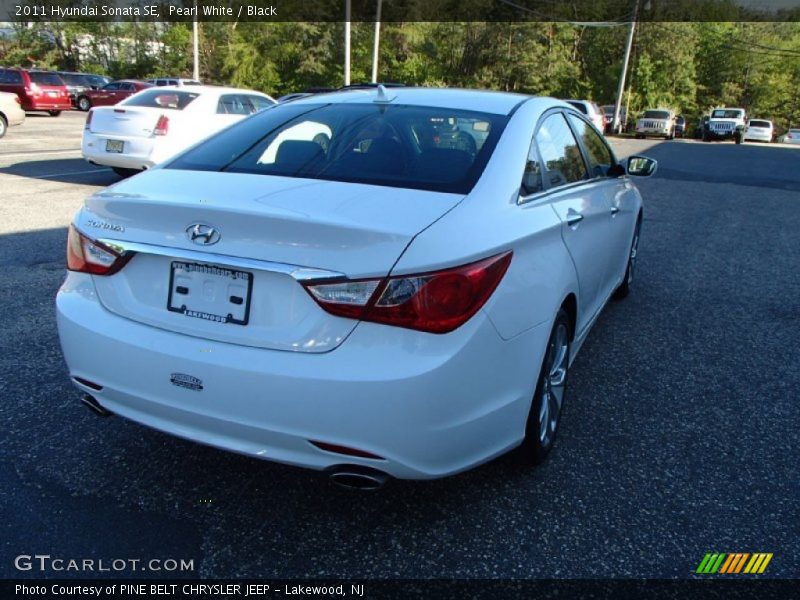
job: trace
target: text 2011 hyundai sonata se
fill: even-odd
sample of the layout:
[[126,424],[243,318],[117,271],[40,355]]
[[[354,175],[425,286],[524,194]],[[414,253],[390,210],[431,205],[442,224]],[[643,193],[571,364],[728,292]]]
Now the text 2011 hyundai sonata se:
[[651,175],[657,164],[637,156],[619,164],[603,137],[572,106],[555,100],[503,93],[432,89],[381,88],[316,96],[273,107],[242,121],[165,164],[90,196],[69,229],[68,275],[57,297],[58,329],[70,374],[90,405],[191,440],[261,458],[328,471],[341,482],[368,488],[386,478],[434,478],[465,470],[516,447],[535,464],[548,453],[556,436],[569,366],[601,309],[612,295],[626,296],[631,285],[642,217],[642,198],[628,175]]

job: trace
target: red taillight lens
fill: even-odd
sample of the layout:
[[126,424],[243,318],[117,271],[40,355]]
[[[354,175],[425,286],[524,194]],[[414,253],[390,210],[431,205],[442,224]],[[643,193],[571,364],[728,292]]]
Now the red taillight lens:
[[167,116],[161,115],[158,120],[154,129],[154,135],[160,136],[167,135],[168,131],[169,124],[169,120]]
[[323,309],[334,315],[441,334],[453,331],[472,317],[486,302],[502,279],[512,259],[512,251],[463,266],[428,273],[390,277],[382,279],[360,280],[328,284],[311,282],[304,285],[307,290]]
[[17,104],[21,105],[21,100],[19,96],[15,96],[15,98],[14,98]]
[[85,123],[85,129],[89,131],[90,127],[94,112],[91,108],[87,114],[87,115]]
[[103,244],[89,238],[78,232],[74,225],[70,225],[68,233],[67,248],[67,266],[68,270],[104,276],[111,275],[119,271],[132,257],[132,253],[122,254]]

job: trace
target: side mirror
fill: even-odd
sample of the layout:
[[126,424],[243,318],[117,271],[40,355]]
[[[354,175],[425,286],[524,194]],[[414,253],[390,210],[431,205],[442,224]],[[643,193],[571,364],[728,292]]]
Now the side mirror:
[[633,176],[648,177],[654,174],[657,168],[657,161],[653,159],[642,156],[632,156],[628,158],[626,169],[627,174]]

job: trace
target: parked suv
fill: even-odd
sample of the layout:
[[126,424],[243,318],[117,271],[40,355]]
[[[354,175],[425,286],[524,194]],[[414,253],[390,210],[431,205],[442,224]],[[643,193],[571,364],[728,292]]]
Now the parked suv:
[[46,111],[52,116],[59,116],[61,112],[72,108],[68,91],[63,80],[57,73],[16,68],[0,68],[0,91],[15,93],[19,96],[23,110],[28,111]]
[[744,108],[717,108],[712,111],[707,125],[704,129],[703,134],[703,140],[707,142],[720,139],[734,139],[737,144],[741,143],[744,132],[746,121],[746,114]]
[[635,138],[644,138],[648,136],[654,136],[663,137],[669,140],[673,139],[675,134],[675,113],[671,109],[651,109],[645,110],[642,116],[636,121]]

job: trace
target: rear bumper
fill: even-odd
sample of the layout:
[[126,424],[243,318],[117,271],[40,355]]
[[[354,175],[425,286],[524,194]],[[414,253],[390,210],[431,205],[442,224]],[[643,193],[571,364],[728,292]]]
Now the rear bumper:
[[7,120],[8,126],[15,126],[20,125],[25,122],[26,117],[25,112],[21,109],[14,109],[4,110],[0,109],[0,112],[5,116]]
[[[266,350],[214,342],[149,327],[112,314],[98,303],[91,276],[70,272],[57,297],[57,320],[61,343],[71,376],[84,378],[103,386],[100,392],[81,387],[111,411],[148,426],[201,443],[260,458],[321,470],[344,464],[366,465],[399,478],[425,479],[450,475],[486,461],[521,443],[530,402],[549,333],[545,324],[504,342],[482,311],[453,333],[439,336],[361,322],[339,349],[323,354]],[[317,449],[309,439],[365,450],[386,460],[351,457]],[[201,392],[179,387],[169,381],[175,372],[203,379]]]
[[27,102],[23,101],[23,109],[26,111],[47,111],[54,110],[67,111],[72,109],[72,105],[68,98],[67,99],[55,100],[28,100]]
[[[133,138],[120,136],[97,134],[84,131],[82,143],[82,155],[89,162],[93,164],[140,170],[148,169],[163,161],[166,157],[160,156],[155,147],[153,138]],[[106,152],[106,144],[108,140],[123,141],[123,153]]]
[[743,140],[750,141],[771,142],[773,136],[770,134],[748,132],[744,134]]

